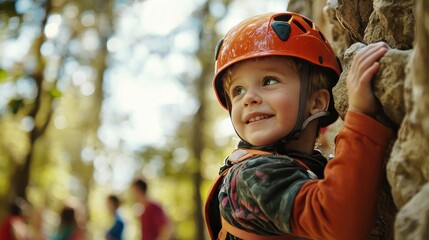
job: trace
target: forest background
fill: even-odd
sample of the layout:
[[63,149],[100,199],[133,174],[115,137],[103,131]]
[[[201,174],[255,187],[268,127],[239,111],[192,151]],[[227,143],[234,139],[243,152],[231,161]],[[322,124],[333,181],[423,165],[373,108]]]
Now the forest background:
[[5,216],[7,203],[17,198],[27,199],[30,222],[39,223],[45,236],[51,236],[59,222],[58,212],[66,204],[77,207],[82,221],[88,231],[88,239],[102,239],[112,220],[107,212],[106,197],[111,193],[119,195],[123,201],[121,211],[126,221],[126,239],[137,239],[140,233],[135,205],[129,191],[129,185],[135,177],[144,177],[149,183],[151,197],[162,204],[174,223],[178,239],[205,239],[201,208],[211,180],[215,177],[224,157],[230,152],[236,142],[227,113],[218,106],[211,87],[214,48],[217,42],[228,29],[246,17],[262,12],[286,10],[287,1],[201,0],[90,0],[82,1],[68,0],[0,0],[0,207],[0,220]]

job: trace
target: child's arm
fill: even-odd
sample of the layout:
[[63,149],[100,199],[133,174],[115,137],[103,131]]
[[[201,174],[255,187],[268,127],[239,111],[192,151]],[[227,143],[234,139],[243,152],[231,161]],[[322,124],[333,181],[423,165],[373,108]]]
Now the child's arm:
[[378,111],[376,101],[371,88],[371,77],[380,69],[377,60],[387,52],[387,46],[383,42],[367,46],[357,53],[351,67],[347,81],[349,96],[349,110],[345,120],[344,127],[337,137],[335,158],[329,162],[325,171],[325,179],[318,181],[309,181],[304,184],[295,199],[291,224],[293,233],[302,236],[317,239],[367,239],[376,217],[376,208],[382,169],[382,162],[386,148],[393,135],[391,130],[373,119]]

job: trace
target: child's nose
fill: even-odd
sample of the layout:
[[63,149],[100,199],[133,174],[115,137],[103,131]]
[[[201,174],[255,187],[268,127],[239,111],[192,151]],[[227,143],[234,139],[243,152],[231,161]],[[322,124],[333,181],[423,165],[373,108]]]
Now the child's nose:
[[243,99],[243,105],[246,107],[250,105],[256,104],[260,104],[262,102],[262,98],[261,97],[256,90],[248,89]]

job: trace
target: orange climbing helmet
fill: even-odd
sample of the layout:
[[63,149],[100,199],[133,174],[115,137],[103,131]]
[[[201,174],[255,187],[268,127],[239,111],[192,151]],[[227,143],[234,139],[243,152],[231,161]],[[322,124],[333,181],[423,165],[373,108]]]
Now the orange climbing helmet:
[[[314,23],[309,19],[301,15],[290,12],[280,12],[278,13],[268,13],[255,16],[247,19],[232,28],[218,44],[215,51],[215,72],[213,83],[216,95],[220,103],[224,108],[228,108],[227,97],[224,91],[222,81],[222,75],[227,68],[236,63],[247,59],[270,56],[286,56],[300,58],[318,66],[330,69],[334,76],[330,85],[331,89],[337,82],[340,74],[342,70],[339,61],[327,40]],[[322,120],[322,126],[329,125],[337,119],[338,115],[334,107],[331,93],[331,101],[328,111],[330,115],[326,117]]]

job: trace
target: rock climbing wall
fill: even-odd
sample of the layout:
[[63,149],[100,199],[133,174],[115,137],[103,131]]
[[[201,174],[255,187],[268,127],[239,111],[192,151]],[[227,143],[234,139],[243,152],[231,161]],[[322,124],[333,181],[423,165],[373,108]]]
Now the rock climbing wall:
[[387,153],[386,158],[385,176],[380,195],[378,218],[371,235],[370,239],[418,239],[429,240],[429,80],[429,0],[423,0],[312,0],[300,1],[290,0],[289,10],[298,12],[306,6],[312,7],[311,11],[306,9],[306,15],[314,19],[329,38],[335,51],[340,58],[344,69],[343,73],[334,91],[337,110],[343,119],[347,109],[347,93],[345,81],[353,58],[357,51],[368,44],[384,40],[392,49],[380,60],[381,66],[380,70],[373,79],[373,89],[386,115],[397,128],[397,137],[392,143]]
[[[407,67],[407,73],[404,85],[405,116],[398,134],[398,139],[395,143],[392,152],[387,168],[389,181],[392,187],[392,191],[395,202],[399,210],[396,217],[395,230],[395,239],[429,239],[429,122],[429,6],[429,1],[425,0],[417,0],[415,3],[414,14],[416,20],[414,46]],[[398,31],[409,29],[413,29],[413,26],[398,25]],[[406,46],[404,40],[402,40],[401,46]]]

